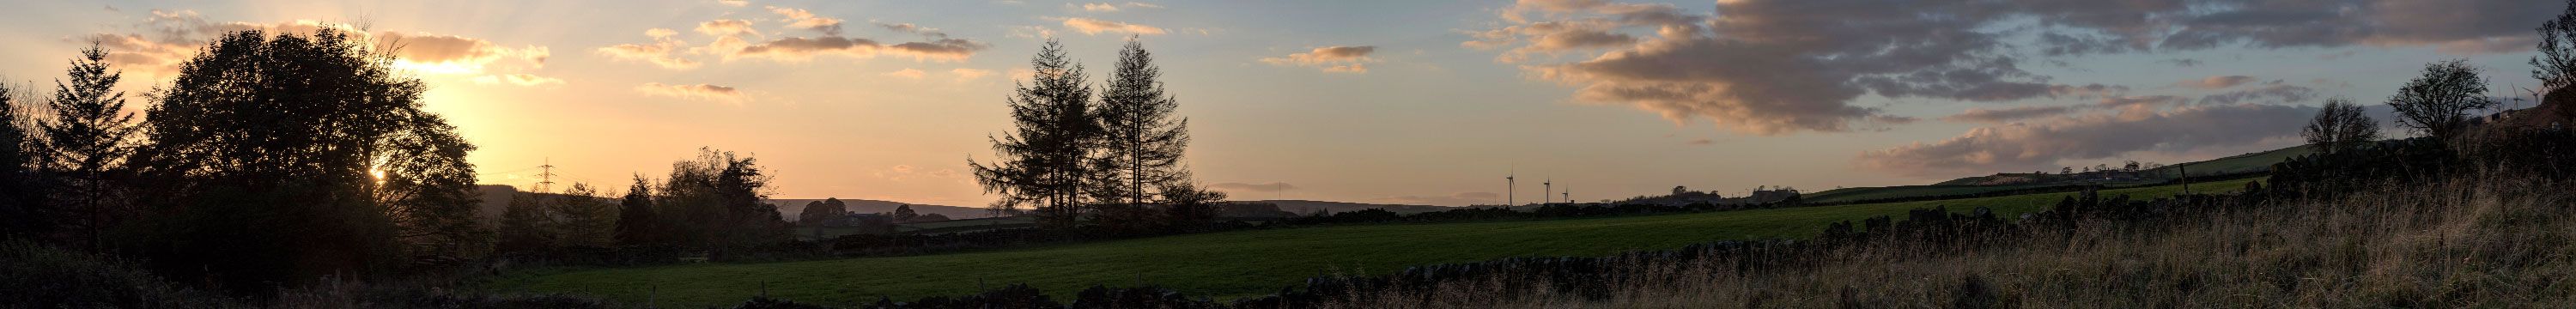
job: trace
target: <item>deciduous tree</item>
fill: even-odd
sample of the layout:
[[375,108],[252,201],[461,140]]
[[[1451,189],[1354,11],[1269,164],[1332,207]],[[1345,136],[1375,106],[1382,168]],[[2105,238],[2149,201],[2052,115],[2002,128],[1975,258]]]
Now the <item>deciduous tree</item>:
[[2307,140],[2312,149],[2322,153],[2334,153],[2352,149],[2381,138],[2381,132],[2377,121],[2369,117],[2361,107],[2344,98],[2335,98],[2327,101],[2319,113],[2300,133]]
[[2487,90],[2486,80],[2477,73],[2475,67],[2466,63],[2464,58],[2433,63],[2426,66],[2422,76],[2410,81],[2391,97],[2389,103],[2395,110],[2399,123],[2419,133],[2445,140],[2458,138],[2470,111],[2494,107],[2497,103],[2485,97]]

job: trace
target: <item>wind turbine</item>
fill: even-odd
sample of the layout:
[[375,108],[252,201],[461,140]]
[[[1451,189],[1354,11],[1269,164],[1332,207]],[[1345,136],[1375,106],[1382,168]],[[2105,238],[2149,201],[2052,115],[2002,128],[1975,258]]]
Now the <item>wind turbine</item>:
[[[1552,178],[1547,179],[1543,181],[1543,192],[1553,192],[1552,185]],[[1546,204],[1553,203],[1553,199],[1542,203],[1543,205]],[[1542,194],[1543,199],[1545,194]]]
[[1573,204],[1574,203],[1572,199],[1570,197],[1570,185],[1569,188],[1562,193],[1563,194],[1565,199],[1569,204]]
[[1513,206],[1515,195],[1514,189],[1516,190],[1515,173],[1507,174],[1506,181],[1507,179],[1507,201],[1506,206]]

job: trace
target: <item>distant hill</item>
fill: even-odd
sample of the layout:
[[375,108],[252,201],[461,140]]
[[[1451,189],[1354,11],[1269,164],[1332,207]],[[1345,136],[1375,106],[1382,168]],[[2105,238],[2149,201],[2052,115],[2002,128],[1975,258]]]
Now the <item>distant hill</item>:
[[[2313,153],[2311,148],[2304,144],[2269,151],[2245,154],[2204,161],[2190,163],[2187,167],[2191,176],[2200,176],[2268,171],[2270,166],[2288,159]],[[2151,175],[2174,175],[2178,166],[2169,166],[2147,171]]]
[[[898,206],[909,205],[917,214],[939,214],[954,219],[965,219],[990,217],[989,213],[985,208],[914,204],[890,201],[855,199],[841,199],[852,213],[892,213]],[[770,202],[778,205],[782,214],[786,218],[797,218],[807,203],[825,199],[771,199]]]
[[[478,208],[478,216],[485,224],[496,224],[506,208],[511,199],[513,194],[521,192],[513,186],[507,185],[476,185],[481,201]],[[545,193],[539,193],[542,197],[555,198],[561,194]],[[610,203],[617,203],[613,198],[602,198],[608,199]]]
[[[2215,175],[2234,174],[2267,171],[2270,165],[2295,157],[2309,154],[2313,151],[2304,144],[2274,150],[2236,155],[2215,159],[2149,169],[2136,173],[2141,181],[2149,182],[2174,178],[2186,165],[2190,175],[2195,177]],[[2057,174],[2041,173],[2000,173],[1995,175],[1966,177],[1937,183],[1932,185],[1946,187],[2009,185],[2039,185],[2066,184],[2072,180]],[[1961,191],[1944,189],[1950,193],[1974,193]]]
[[[482,201],[479,208],[479,217],[487,224],[495,223],[507,206],[512,194],[521,192],[516,187],[508,185],[476,185]],[[914,204],[910,204],[915,212],[922,214],[939,214],[955,219],[983,218],[990,216],[983,208]],[[842,199],[844,203],[850,207],[850,211],[860,213],[892,212],[896,207],[908,203],[874,200]],[[779,205],[782,217],[792,219],[802,212],[802,207],[808,202],[823,199],[772,199],[768,202]],[[552,196],[557,194],[543,193],[543,195]]]
[[1229,201],[1236,203],[1269,203],[1278,205],[1280,210],[1300,214],[1307,214],[1319,209],[1329,212],[1344,212],[1378,208],[1400,213],[1411,213],[1444,211],[1459,208],[1453,207],[1422,205],[1377,204],[1342,202],[1299,200],[1257,200],[1255,201]]

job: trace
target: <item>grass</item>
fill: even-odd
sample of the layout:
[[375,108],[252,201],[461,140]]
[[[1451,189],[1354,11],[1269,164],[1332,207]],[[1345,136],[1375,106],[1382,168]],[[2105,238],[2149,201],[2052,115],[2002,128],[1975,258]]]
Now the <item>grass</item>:
[[[495,279],[482,288],[500,291],[591,294],[632,303],[652,301],[663,306],[705,306],[736,303],[765,291],[772,297],[810,303],[845,305],[874,301],[881,295],[906,300],[929,296],[952,296],[970,293],[982,286],[1027,283],[1061,297],[1095,284],[1126,286],[1148,283],[1170,287],[1187,294],[1225,299],[1273,293],[1315,275],[1385,273],[1411,266],[1533,256],[1601,256],[1623,251],[1665,249],[1718,240],[1810,237],[1830,222],[1900,214],[1917,207],[1948,206],[1950,211],[1965,212],[1980,206],[1992,208],[2005,217],[2041,210],[2072,192],[1988,198],[1583,219],[1474,223],[1369,225],[1226,232],[937,255],[750,264],[702,264],[513,274]],[[2106,190],[2106,195],[2125,194],[2140,198],[2179,194],[2179,186]],[[2239,190],[2248,179],[2195,185],[2195,192],[2212,193]]]
[[2053,185],[1922,185],[1915,186],[1866,187],[1833,189],[1804,195],[1807,202],[1824,203],[1924,196],[1972,194],[2043,187],[2055,186]]
[[[979,226],[1001,224],[1005,227],[1014,227],[1009,224],[1026,224],[1033,223],[1034,219],[1027,217],[1004,217],[1000,218],[983,218],[911,223],[898,225],[895,230],[899,233],[941,228]],[[796,228],[796,236],[801,240],[816,240],[815,231],[819,229],[823,231],[822,238],[829,238],[857,234],[861,234],[861,229],[856,227],[826,227],[800,226]],[[942,231],[940,233],[971,231],[975,229]]]
[[2525,178],[2484,176],[2434,183],[2406,184],[2335,194],[2336,198],[2268,205],[2237,205],[2158,222],[2094,222],[2076,230],[2043,230],[2003,236],[2015,240],[2006,245],[1950,251],[1939,248],[1854,247],[1809,255],[1823,265],[1811,268],[1741,271],[1719,261],[1689,265],[1636,265],[1620,267],[1631,279],[1613,283],[1617,295],[1598,300],[1546,291],[1507,293],[1485,286],[1451,286],[1427,293],[1385,295],[1324,308],[1675,308],[1765,307],[1812,308],[2415,308],[2576,308],[2576,247],[2576,195],[2567,190],[2576,183]]
[[[2288,159],[2313,153],[2312,149],[2304,144],[2265,152],[2246,154],[2192,163],[2187,166],[2191,175],[2195,176],[2218,175],[2261,171],[2268,170],[2270,165],[2282,162]],[[2169,166],[2147,171],[2147,175],[2158,175],[2169,176],[2174,174],[2179,167]]]

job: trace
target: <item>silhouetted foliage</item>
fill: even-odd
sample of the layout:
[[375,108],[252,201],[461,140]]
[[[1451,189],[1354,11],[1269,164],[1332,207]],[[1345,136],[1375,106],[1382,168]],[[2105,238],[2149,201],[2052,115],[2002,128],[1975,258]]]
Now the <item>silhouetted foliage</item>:
[[613,244],[614,233],[620,210],[618,205],[612,203],[606,197],[598,196],[599,192],[586,183],[576,182],[563,193],[554,197],[558,200],[548,205],[553,207],[552,214],[556,215],[554,227],[552,231],[558,237],[557,246],[608,246]]
[[998,193],[1002,196],[991,205],[997,214],[1015,211],[1021,206],[1032,206],[1040,224],[1044,226],[1073,226],[1081,214],[1086,178],[1091,177],[1094,168],[1086,162],[1099,131],[1098,123],[1093,120],[1092,90],[1084,84],[1083,68],[1064,55],[1061,44],[1050,39],[1032,60],[1032,75],[1029,84],[1019,86],[1008,100],[1016,130],[991,139],[998,159],[990,165],[968,160],[978,182],[987,193]]
[[614,237],[619,245],[637,245],[661,243],[666,238],[662,237],[665,233],[653,201],[654,191],[650,180],[640,175],[635,175],[634,182],[620,201],[618,218]]
[[39,208],[43,206],[39,180],[37,144],[31,107],[21,105],[30,103],[20,97],[27,91],[0,82],[0,237],[30,237],[50,232],[56,223]]
[[2532,74],[2535,79],[2541,81],[2544,89],[2562,89],[2576,83],[2576,1],[2569,1],[2566,10],[2555,18],[2542,24],[2535,30],[2540,34],[2536,50],[2540,54],[2533,57],[2529,63],[2534,66]]
[[494,250],[502,252],[528,251],[555,247],[557,235],[551,232],[554,228],[554,217],[544,198],[532,193],[515,193],[504,210],[497,228],[498,237]]
[[475,225],[474,175],[464,156],[472,149],[441,116],[422,110],[419,100],[425,84],[392,68],[393,56],[330,26],[309,35],[243,31],[224,34],[181,66],[173,82],[158,91],[146,120],[148,139],[131,163],[141,176],[149,223],[137,225],[124,245],[147,256],[157,268],[182,277],[206,276],[231,288],[258,288],[305,281],[325,274],[362,274],[394,267],[407,257],[429,255],[456,256],[480,246],[486,233]]
[[781,216],[776,205],[763,203],[768,197],[770,176],[751,158],[703,147],[696,159],[676,162],[669,177],[657,191],[662,194],[654,201],[668,240],[681,244],[705,247],[711,259],[723,260],[727,252],[734,248],[785,241],[792,238],[793,229]]
[[[2301,132],[2302,136],[2316,152],[2330,153],[2354,148],[2380,139],[2380,130],[2376,121],[2365,114],[2364,110],[2347,99],[2335,98],[2327,101],[2321,110]],[[2134,170],[2137,164],[2132,161],[2130,168]]]
[[2467,120],[2469,111],[2494,107],[2497,103],[2485,97],[2487,90],[2485,78],[2479,76],[2476,68],[2460,59],[2429,63],[2424,70],[2422,76],[2410,81],[2391,97],[2389,103],[2395,110],[2399,123],[2419,133],[2447,141],[2457,138]]
[[1187,180],[1189,174],[1180,164],[1189,141],[1187,118],[1173,119],[1173,114],[1179,103],[1165,91],[1159,79],[1161,70],[1154,63],[1151,53],[1143,49],[1141,41],[1131,37],[1121,50],[1113,74],[1101,89],[1095,117],[1100,131],[1097,153],[1089,159],[1095,173],[1091,179],[1095,188],[1088,192],[1096,203],[1138,205],[1156,203],[1157,192],[1173,183]]
[[50,193],[45,204],[54,205],[65,213],[54,217],[77,229],[85,247],[96,248],[100,246],[100,231],[125,215],[120,203],[108,200],[117,196],[126,160],[133,152],[137,127],[133,124],[133,115],[124,111],[124,93],[113,89],[122,73],[111,71],[104,61],[110,52],[94,43],[82,52],[82,57],[73,60],[67,70],[69,81],[57,81],[54,96],[45,103],[53,115],[39,123],[43,151],[40,156],[46,181],[39,183],[41,189]]
[[[805,226],[821,226],[830,221],[846,216],[849,212],[846,203],[835,198],[828,198],[822,201],[810,201],[800,210],[798,224]],[[909,212],[908,207],[898,211]]]
[[920,215],[907,204],[905,205],[900,205],[889,214],[895,222],[901,222],[930,221],[928,220],[917,220],[922,219]]

